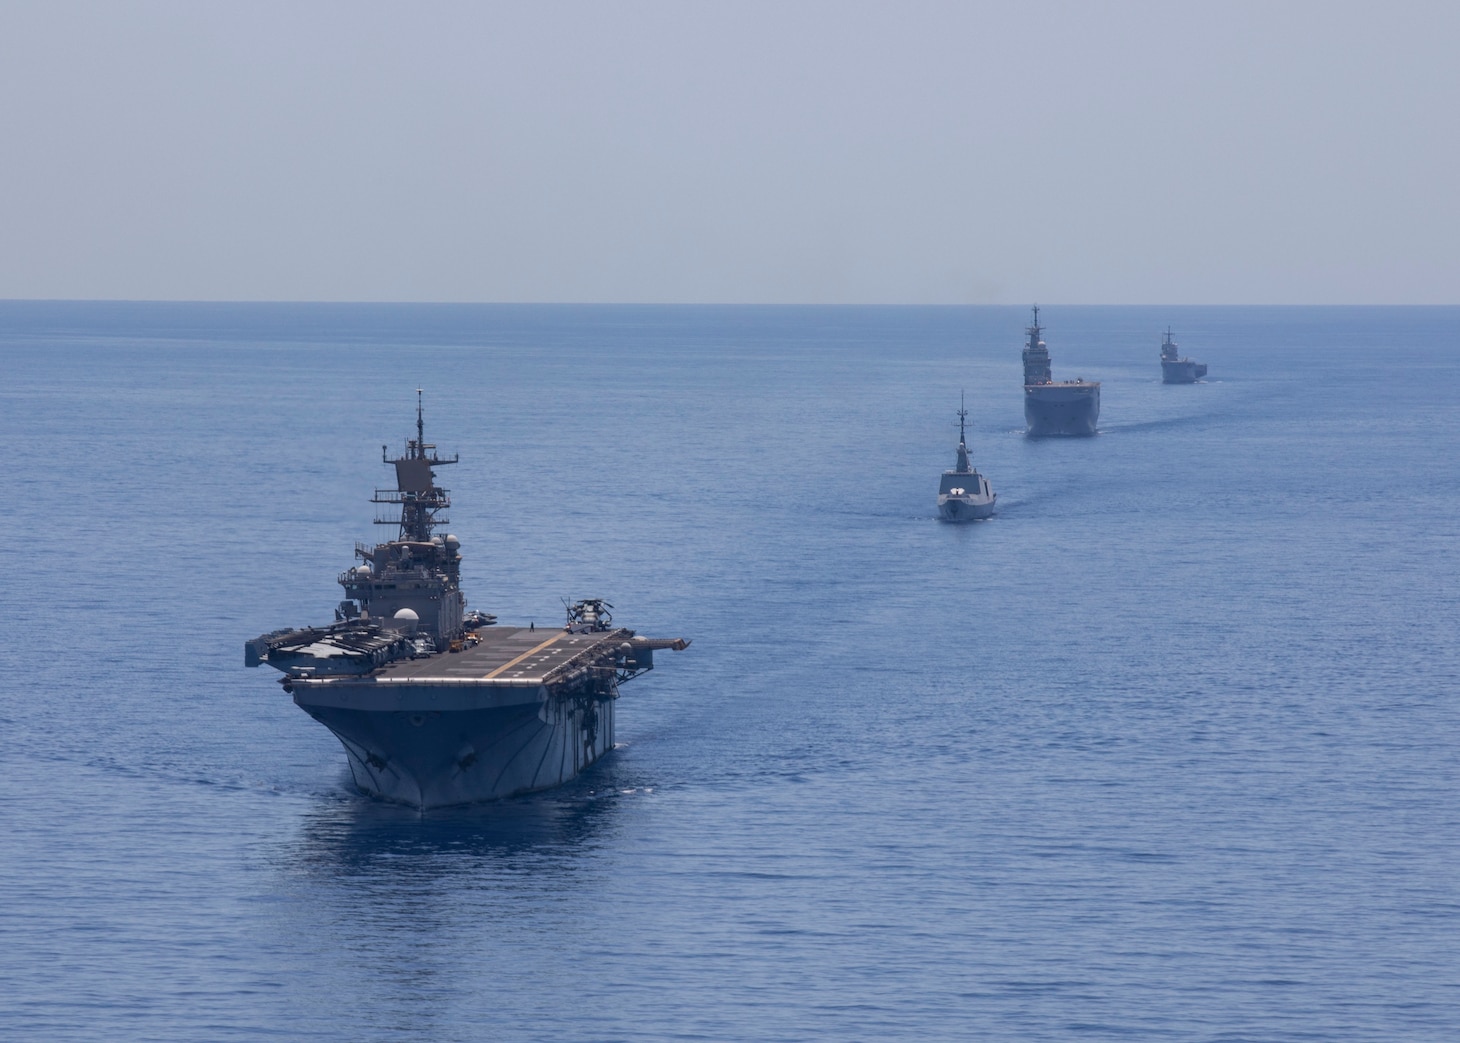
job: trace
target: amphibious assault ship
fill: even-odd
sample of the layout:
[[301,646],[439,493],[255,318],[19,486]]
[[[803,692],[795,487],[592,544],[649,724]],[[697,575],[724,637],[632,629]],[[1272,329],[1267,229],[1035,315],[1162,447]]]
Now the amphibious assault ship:
[[965,437],[965,423],[968,413],[961,400],[959,413],[960,433],[955,469],[943,471],[937,501],[940,516],[945,520],[955,522],[989,518],[993,514],[997,494],[991,490],[987,480],[971,464]]
[[647,638],[612,624],[609,604],[601,599],[585,599],[567,608],[566,623],[560,630],[498,626],[493,615],[467,610],[460,584],[460,540],[432,531],[447,522],[448,490],[436,485],[434,469],[459,461],[438,455],[435,444],[426,443],[419,389],[416,434],[399,457],[381,459],[395,469],[396,489],[377,490],[372,502],[400,509],[398,515],[375,520],[399,528],[395,539],[375,545],[356,544],[358,564],[337,577],[346,594],[330,625],[274,631],[245,643],[245,665],[267,664],[285,673],[280,683],[296,704],[340,738],[356,785],[367,794],[423,809],[489,800],[549,788],[569,780],[614,746],[614,709],[620,684],[652,668],[656,649],[683,650],[688,640]]
[[1096,433],[1100,406],[1100,383],[1077,378],[1073,381],[1053,381],[1049,353],[1045,342],[1039,337],[1043,330],[1038,323],[1038,306],[1033,307],[1033,323],[1026,330],[1028,340],[1023,350],[1025,415],[1028,435],[1033,437],[1092,435]]
[[1171,331],[1169,327],[1165,333],[1160,354],[1163,382],[1168,384],[1193,383],[1207,374],[1208,367],[1189,358],[1179,357],[1178,346],[1171,340]]

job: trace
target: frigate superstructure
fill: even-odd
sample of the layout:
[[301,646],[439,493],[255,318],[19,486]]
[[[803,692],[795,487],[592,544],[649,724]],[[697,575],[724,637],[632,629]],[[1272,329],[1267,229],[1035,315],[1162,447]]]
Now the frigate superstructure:
[[1160,354],[1163,382],[1169,384],[1193,383],[1207,374],[1208,367],[1189,358],[1180,357],[1178,347],[1172,340],[1170,327],[1165,332]]
[[434,469],[459,461],[442,457],[425,437],[419,389],[415,436],[395,459],[382,446],[382,460],[395,468],[396,488],[376,491],[373,502],[400,510],[376,522],[397,527],[396,539],[354,548],[359,563],[337,577],[346,594],[329,625],[275,631],[245,643],[246,666],[270,665],[285,673],[280,683],[296,704],[340,738],[356,785],[367,794],[423,809],[499,798],[559,786],[614,746],[614,710],[620,684],[652,668],[655,650],[683,650],[688,640],[648,638],[612,624],[611,604],[593,597],[569,605],[562,628],[500,627],[493,615],[467,609],[460,583],[460,540],[433,532],[446,522],[449,492],[436,484]]
[[1038,323],[1039,309],[1037,305],[1033,309],[1033,322],[1026,329],[1027,341],[1022,353],[1024,372],[1024,397],[1027,434],[1035,437],[1092,435],[1096,433],[1100,406],[1100,383],[1077,378],[1073,381],[1053,381],[1048,347],[1041,338],[1042,328]]
[[968,413],[961,399],[958,413],[960,429],[955,468],[942,473],[937,501],[940,517],[945,520],[957,522],[984,519],[993,514],[997,494],[992,491],[986,478],[972,466],[966,443],[965,424]]

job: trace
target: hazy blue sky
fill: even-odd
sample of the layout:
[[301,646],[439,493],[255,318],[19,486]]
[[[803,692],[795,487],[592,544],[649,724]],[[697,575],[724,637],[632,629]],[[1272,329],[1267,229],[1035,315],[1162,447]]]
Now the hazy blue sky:
[[583,3],[9,3],[0,12],[0,297],[523,301],[1013,303],[1460,303],[1460,3],[667,2]]

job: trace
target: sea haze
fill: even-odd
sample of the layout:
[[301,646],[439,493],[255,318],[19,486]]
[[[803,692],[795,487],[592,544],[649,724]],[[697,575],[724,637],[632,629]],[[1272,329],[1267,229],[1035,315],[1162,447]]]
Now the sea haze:
[[[1445,1040],[1460,1032],[1460,723],[1457,719],[1460,308],[1044,308],[1055,375],[1104,381],[1099,436],[1034,442],[1023,437],[1019,355],[1024,309],[76,304],[0,302],[6,640],[0,644],[0,884],[0,1037],[21,1040],[1070,1040]],[[462,462],[443,470],[470,603],[511,623],[558,624],[562,598],[606,597],[625,626],[694,643],[622,689],[614,754],[570,785],[542,796],[421,816],[356,796],[337,740],[290,703],[270,670],[243,669],[243,641],[266,630],[329,620],[354,541],[383,537],[368,499],[392,478],[378,455],[411,435],[417,386],[424,389],[426,435]],[[1000,495],[995,519],[959,528],[936,521],[937,473],[953,464],[959,391],[967,394],[973,457]],[[1168,322],[1184,352],[1211,366],[1205,384],[1164,387],[1156,355]]]

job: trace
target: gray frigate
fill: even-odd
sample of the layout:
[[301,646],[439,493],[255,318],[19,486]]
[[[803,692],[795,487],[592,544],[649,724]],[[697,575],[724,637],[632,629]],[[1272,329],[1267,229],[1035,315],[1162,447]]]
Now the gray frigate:
[[997,494],[992,491],[987,479],[972,466],[965,439],[965,422],[968,414],[961,401],[959,413],[960,437],[957,449],[955,469],[943,471],[937,501],[940,517],[945,520],[954,522],[985,519],[993,514]]
[[1023,350],[1025,415],[1028,435],[1036,437],[1051,436],[1082,436],[1096,434],[1100,405],[1100,383],[1077,378],[1073,381],[1053,381],[1048,348],[1040,336],[1042,329],[1038,322],[1039,307],[1033,306],[1033,323],[1026,330],[1028,340]]
[[683,650],[688,640],[647,638],[611,623],[611,605],[601,599],[586,599],[569,606],[562,628],[500,627],[492,615],[468,610],[460,584],[460,540],[435,533],[450,502],[448,491],[436,484],[434,469],[459,462],[439,455],[425,439],[419,391],[416,434],[399,457],[381,456],[395,471],[396,489],[377,490],[372,502],[400,510],[398,516],[376,519],[399,529],[395,540],[354,548],[360,563],[337,577],[346,594],[329,625],[275,631],[245,643],[245,665],[267,664],[283,672],[282,686],[296,704],[340,739],[356,784],[366,794],[423,809],[485,801],[553,787],[572,778],[614,746],[614,710],[621,683],[653,668],[655,650]]
[[1207,374],[1208,367],[1189,358],[1180,357],[1178,347],[1172,340],[1170,327],[1165,332],[1160,354],[1163,382],[1169,384],[1193,383]]

